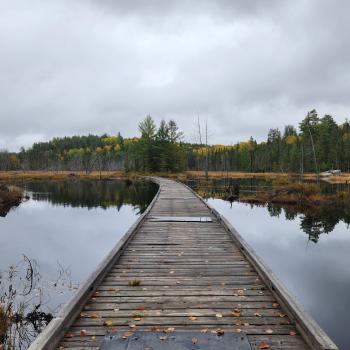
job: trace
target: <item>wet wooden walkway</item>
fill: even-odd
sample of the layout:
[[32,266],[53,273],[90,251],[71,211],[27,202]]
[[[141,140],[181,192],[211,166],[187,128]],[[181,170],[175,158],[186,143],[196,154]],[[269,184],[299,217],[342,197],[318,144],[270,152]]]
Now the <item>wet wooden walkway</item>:
[[[127,338],[139,329],[158,333],[165,350],[168,335],[180,330],[195,331],[211,334],[234,332],[247,335],[251,349],[338,349],[309,316],[304,313],[273,274],[263,264],[251,249],[231,226],[186,186],[170,180],[155,178],[161,187],[158,194],[145,214],[130,230],[62,312],[33,344],[31,349],[81,349],[98,348],[106,334],[120,330]],[[80,261],[90,258],[82,256]],[[200,349],[199,343],[195,349]]]

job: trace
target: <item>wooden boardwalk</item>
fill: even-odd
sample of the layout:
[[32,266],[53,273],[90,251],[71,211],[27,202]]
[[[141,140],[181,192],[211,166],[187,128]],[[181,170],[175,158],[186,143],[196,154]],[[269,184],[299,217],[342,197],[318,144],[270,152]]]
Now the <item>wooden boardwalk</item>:
[[[97,349],[106,334],[117,330],[125,332],[127,337],[136,330],[145,330],[153,332],[165,331],[164,336],[179,330],[195,330],[215,335],[218,330],[246,334],[252,349],[260,349],[266,342],[270,349],[338,349],[312,319],[303,312],[276,278],[260,261],[232,227],[187,187],[174,181],[156,178],[161,188],[147,211],[131,229],[60,314],[35,341],[30,349],[91,349]],[[131,281],[139,281],[140,285],[130,286]],[[81,257],[82,263],[89,257]],[[200,216],[204,221],[197,221]]]

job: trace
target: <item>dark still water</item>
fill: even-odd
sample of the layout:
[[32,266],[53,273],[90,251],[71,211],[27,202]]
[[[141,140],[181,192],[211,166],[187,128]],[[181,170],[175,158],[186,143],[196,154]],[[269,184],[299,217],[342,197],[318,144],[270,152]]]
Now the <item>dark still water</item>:
[[[320,325],[341,349],[350,349],[349,315],[350,311],[350,232],[348,224],[350,220],[350,205],[344,207],[318,208],[301,210],[295,208],[272,205],[258,206],[236,202],[231,203],[218,198],[222,195],[223,181],[218,181],[219,186],[198,187],[195,181],[188,183],[202,195],[208,197],[208,203],[225,216],[264,261],[282,281],[305,309]],[[337,190],[337,186],[330,186],[323,184],[324,190],[330,192]],[[242,183],[249,189],[250,182],[245,180]],[[269,186],[265,183],[259,183],[263,186]],[[258,185],[255,181],[252,186]]]
[[[34,304],[41,304],[40,309],[47,312],[55,313],[61,304],[65,302],[74,291],[79,283],[85,279],[96,267],[150,203],[157,191],[156,185],[146,182],[137,182],[129,184],[123,181],[37,181],[24,184],[30,199],[8,213],[6,217],[0,217],[0,269],[2,273],[0,279],[0,294],[4,292],[4,284],[10,265],[17,265],[18,275],[15,279],[15,283],[21,283],[26,272],[26,265],[23,261],[23,254],[33,260],[35,285],[27,299],[26,313],[31,311]],[[25,287],[17,286],[18,290]]]

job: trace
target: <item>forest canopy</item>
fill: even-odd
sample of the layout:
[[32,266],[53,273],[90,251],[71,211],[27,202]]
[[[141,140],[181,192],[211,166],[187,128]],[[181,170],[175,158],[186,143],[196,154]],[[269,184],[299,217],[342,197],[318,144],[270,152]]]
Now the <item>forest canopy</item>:
[[88,173],[94,170],[102,171],[111,170],[154,172],[177,172],[190,170],[265,172],[317,172],[331,169],[350,170],[350,123],[346,120],[341,124],[337,124],[331,115],[320,117],[315,109],[307,114],[297,127],[290,125],[285,126],[283,130],[273,128],[269,130],[266,140],[259,143],[252,137],[248,140],[229,145],[194,143],[184,142],[184,134],[179,129],[174,119],[168,121],[162,120],[158,126],[149,114],[139,125],[139,136],[131,138],[124,138],[119,132],[115,135],[97,135],[62,137],[58,137],[46,142],[35,143],[28,149],[23,148],[17,153],[0,151],[0,170],[59,170],[84,171]]

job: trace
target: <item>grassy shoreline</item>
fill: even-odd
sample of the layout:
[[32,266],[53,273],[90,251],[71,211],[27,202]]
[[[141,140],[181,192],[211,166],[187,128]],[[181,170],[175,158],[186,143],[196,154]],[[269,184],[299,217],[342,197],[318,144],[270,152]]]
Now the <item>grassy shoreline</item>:
[[0,216],[6,216],[6,215],[11,208],[19,206],[21,202],[22,202],[24,198],[24,194],[22,189],[14,186],[8,186],[1,184],[0,185]]
[[[78,178],[76,179],[97,180],[136,178],[149,175],[162,176],[181,180],[185,180],[188,178],[205,178],[205,175],[203,171],[187,171],[179,173],[147,173],[135,172],[113,171],[104,171],[100,172],[96,171],[87,174],[81,171],[0,171],[0,181],[4,182],[28,180],[64,180]],[[226,177],[239,179],[246,178],[256,178],[269,180],[282,179],[295,179],[300,178],[300,174],[296,173],[280,173],[276,172],[262,173],[236,172],[210,171],[208,173],[208,178],[213,179],[227,178]],[[324,181],[331,183],[345,183],[350,182],[350,173],[344,173],[339,176],[332,176],[325,178],[320,178]],[[302,178],[306,180],[316,180],[318,176],[314,173],[306,173]]]

